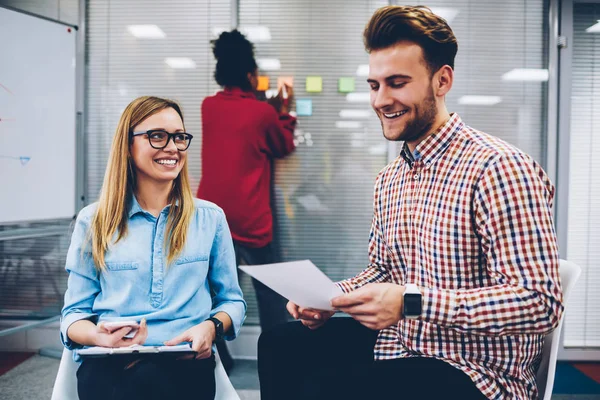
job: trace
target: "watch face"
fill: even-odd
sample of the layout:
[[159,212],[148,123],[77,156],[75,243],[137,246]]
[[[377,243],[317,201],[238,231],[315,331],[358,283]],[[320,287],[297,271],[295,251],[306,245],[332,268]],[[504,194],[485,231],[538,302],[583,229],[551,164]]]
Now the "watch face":
[[404,317],[415,317],[421,315],[422,301],[421,294],[404,294]]

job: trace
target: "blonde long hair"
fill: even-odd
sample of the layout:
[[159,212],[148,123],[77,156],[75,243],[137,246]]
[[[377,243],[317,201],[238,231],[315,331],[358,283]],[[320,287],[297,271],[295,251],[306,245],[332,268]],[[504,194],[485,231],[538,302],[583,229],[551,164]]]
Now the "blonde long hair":
[[[97,208],[93,218],[90,231],[92,244],[92,256],[97,270],[101,272],[105,270],[105,255],[110,246],[115,233],[119,233],[114,244],[127,235],[129,206],[136,187],[135,167],[130,152],[130,133],[133,128],[150,116],[167,108],[172,108],[178,113],[183,121],[183,115],[181,109],[177,103],[171,100],[149,96],[143,96],[132,101],[126,108],[122,114],[114,137]],[[186,242],[188,227],[195,211],[194,202],[189,180],[187,163],[185,163],[178,177],[174,180],[170,198],[171,207],[167,219],[167,234],[165,238],[165,249],[168,241],[167,266],[182,252]]]

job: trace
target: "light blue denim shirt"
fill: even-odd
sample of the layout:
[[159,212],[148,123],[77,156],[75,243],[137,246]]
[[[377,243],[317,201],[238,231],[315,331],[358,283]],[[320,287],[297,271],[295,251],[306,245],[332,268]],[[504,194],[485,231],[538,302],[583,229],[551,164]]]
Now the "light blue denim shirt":
[[67,329],[73,323],[82,319],[88,319],[96,323],[103,321],[134,320],[139,321],[146,317],[148,328],[147,345],[160,345],[220,311],[227,313],[233,322],[233,328],[225,338],[230,341],[236,337],[245,318],[246,305],[237,278],[236,262],[231,235],[222,209],[212,203],[195,199],[196,212],[190,224],[185,248],[173,264],[167,268],[164,245],[167,217],[170,206],[165,207],[157,218],[141,208],[134,196],[130,206],[127,235],[109,248],[105,256],[106,271],[98,274],[91,255],[91,244],[87,236],[97,204],[93,204],[82,209],[77,218],[66,262],[66,269],[69,275],[61,321],[61,340],[68,349],[82,348],[67,337]]

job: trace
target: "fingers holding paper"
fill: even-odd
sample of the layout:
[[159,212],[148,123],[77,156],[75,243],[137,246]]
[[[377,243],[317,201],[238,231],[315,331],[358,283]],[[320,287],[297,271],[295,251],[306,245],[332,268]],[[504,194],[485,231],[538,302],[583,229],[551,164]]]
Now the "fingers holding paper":
[[312,330],[316,329],[320,327],[326,323],[328,319],[335,314],[335,311],[317,310],[318,309],[307,308],[301,307],[290,301],[289,300],[286,307],[288,311],[295,319],[299,319],[303,325],[307,327]]
[[[192,349],[198,354],[194,355],[196,359],[204,359],[210,357],[212,354],[212,345],[216,335],[215,325],[210,321],[205,321],[187,330],[181,334],[163,343],[168,346],[176,345],[185,342],[192,342]],[[180,358],[190,358],[187,355]]]
[[390,283],[372,283],[364,286],[349,293],[334,298],[331,302],[332,306],[337,310],[342,311],[348,314],[365,326],[374,330],[380,330],[388,327],[397,324],[402,316],[404,286]]

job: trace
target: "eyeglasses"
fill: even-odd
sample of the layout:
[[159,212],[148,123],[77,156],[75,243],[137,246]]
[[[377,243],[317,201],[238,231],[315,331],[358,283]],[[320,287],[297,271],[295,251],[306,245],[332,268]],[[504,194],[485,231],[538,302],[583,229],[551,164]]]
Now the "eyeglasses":
[[130,138],[141,135],[147,135],[150,146],[155,149],[163,149],[167,147],[170,140],[172,139],[178,151],[185,151],[189,146],[193,137],[192,135],[184,132],[171,133],[161,130],[149,130],[144,132],[130,132]]

